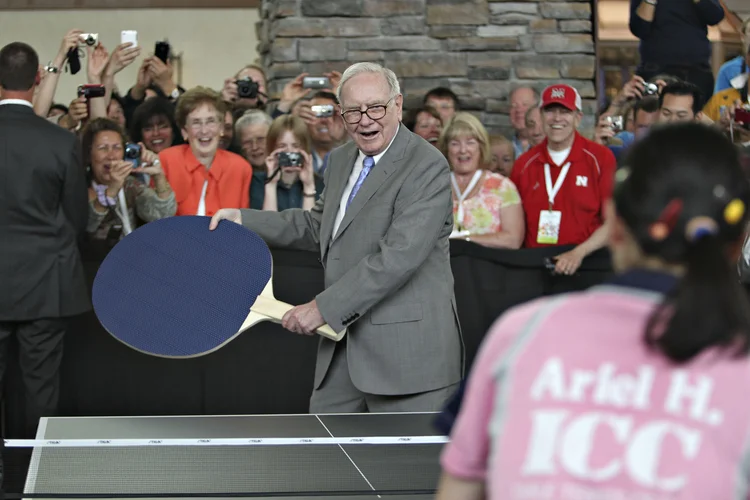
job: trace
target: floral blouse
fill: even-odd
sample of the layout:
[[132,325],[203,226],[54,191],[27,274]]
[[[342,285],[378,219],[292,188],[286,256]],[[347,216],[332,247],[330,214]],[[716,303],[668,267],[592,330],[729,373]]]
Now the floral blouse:
[[454,226],[457,231],[467,231],[474,234],[484,234],[500,232],[502,228],[500,209],[521,203],[521,198],[515,185],[511,180],[499,174],[488,171],[483,171],[483,175],[477,185],[462,203],[463,209],[463,221],[459,221],[459,204],[457,194],[453,192],[453,204]]

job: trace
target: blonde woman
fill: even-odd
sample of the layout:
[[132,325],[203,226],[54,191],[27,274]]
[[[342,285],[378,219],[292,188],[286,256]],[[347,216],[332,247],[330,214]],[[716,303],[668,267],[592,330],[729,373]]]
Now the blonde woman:
[[268,155],[265,161],[267,172],[262,210],[281,211],[291,208],[301,208],[309,211],[314,205],[323,190],[323,179],[314,175],[312,158],[310,153],[312,145],[307,125],[303,119],[295,115],[288,114],[277,117],[272,123],[267,133],[266,148]]
[[506,177],[490,170],[492,158],[488,133],[478,119],[469,113],[459,111],[444,129],[438,142],[438,146],[448,160],[451,170],[455,227],[452,237],[460,237],[487,247],[519,249],[524,241],[525,231],[524,215],[519,194],[514,184]]

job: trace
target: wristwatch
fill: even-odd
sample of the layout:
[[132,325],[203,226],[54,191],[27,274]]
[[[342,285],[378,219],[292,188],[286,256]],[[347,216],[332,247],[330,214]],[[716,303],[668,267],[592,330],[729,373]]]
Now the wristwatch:
[[44,70],[49,73],[59,73],[59,68],[56,68],[58,67],[52,65],[50,61],[50,63],[44,67]]

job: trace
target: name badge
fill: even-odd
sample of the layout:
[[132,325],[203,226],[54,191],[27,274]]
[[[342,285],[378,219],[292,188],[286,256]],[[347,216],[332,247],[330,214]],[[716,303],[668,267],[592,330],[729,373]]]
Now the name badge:
[[561,211],[549,211],[541,211],[539,221],[537,243],[546,244],[556,244],[558,243],[561,220]]

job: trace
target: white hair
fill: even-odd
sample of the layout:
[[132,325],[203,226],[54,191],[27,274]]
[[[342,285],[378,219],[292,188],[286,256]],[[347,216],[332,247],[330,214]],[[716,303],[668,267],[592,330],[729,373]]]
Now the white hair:
[[266,112],[256,109],[251,109],[246,111],[236,122],[234,127],[235,133],[239,135],[247,127],[261,124],[269,126],[272,124],[272,119]]
[[341,103],[341,90],[346,82],[355,76],[365,73],[374,73],[382,75],[386,80],[389,86],[390,92],[389,98],[393,98],[401,93],[400,86],[397,76],[393,71],[375,63],[367,62],[360,62],[350,66],[344,71],[339,84],[336,90],[336,96],[339,103]]

